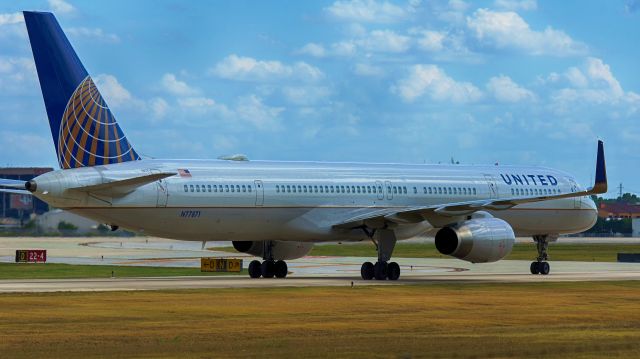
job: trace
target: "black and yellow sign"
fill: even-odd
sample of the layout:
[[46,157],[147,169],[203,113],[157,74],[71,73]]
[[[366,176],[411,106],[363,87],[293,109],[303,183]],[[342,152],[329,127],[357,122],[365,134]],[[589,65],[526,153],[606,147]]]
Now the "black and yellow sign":
[[201,272],[240,272],[242,269],[242,259],[228,258],[210,258],[202,257],[201,260]]
[[46,262],[47,254],[46,250],[16,250],[15,263],[42,263]]

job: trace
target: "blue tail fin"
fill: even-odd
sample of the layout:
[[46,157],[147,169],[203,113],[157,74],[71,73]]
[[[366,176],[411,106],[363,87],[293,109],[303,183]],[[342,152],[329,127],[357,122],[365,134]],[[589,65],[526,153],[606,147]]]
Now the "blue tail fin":
[[124,135],[107,105],[73,49],[53,14],[41,12],[30,12],[25,11],[24,15],[36,67],[60,167],[64,169],[124,162],[140,159]]

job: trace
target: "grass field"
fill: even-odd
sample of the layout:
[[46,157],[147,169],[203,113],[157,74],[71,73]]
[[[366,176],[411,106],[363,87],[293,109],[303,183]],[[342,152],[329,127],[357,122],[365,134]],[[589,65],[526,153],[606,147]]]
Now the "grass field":
[[22,358],[152,357],[157,358],[280,357],[303,358],[309,357],[478,358],[640,358],[640,282],[591,283],[481,284],[336,288],[235,289],[180,291],[35,294],[0,294],[0,352],[4,356]]
[[[567,261],[588,261],[611,262],[617,261],[617,252],[640,253],[640,245],[632,244],[585,244],[563,243],[551,243],[549,247],[550,260]],[[341,244],[315,245],[309,255],[320,256],[337,256],[376,257],[375,246],[371,243],[359,243],[355,244]],[[397,258],[452,258],[440,254],[436,249],[434,244],[416,243],[400,243],[396,245],[393,256]],[[532,243],[516,243],[511,254],[504,259],[533,260],[537,257],[536,246]],[[233,247],[221,247],[212,249],[237,253]]]
[[192,276],[230,274],[235,274],[232,273],[200,272],[200,268],[182,268],[160,267],[128,266],[84,265],[54,264],[56,263],[0,263],[0,279],[44,279],[67,278],[106,278],[111,277],[112,273],[117,277],[151,277],[174,276]]

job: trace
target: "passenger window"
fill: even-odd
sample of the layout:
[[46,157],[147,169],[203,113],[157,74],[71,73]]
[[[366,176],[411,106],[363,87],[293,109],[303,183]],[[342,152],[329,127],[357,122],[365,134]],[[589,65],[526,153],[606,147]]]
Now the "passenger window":
[[302,193],[302,190],[300,185],[297,186],[298,192],[298,193]]
[[473,194],[476,195],[476,188],[473,188]]
[[367,193],[371,193],[371,186],[367,186]]
[[393,188],[393,193],[396,194],[397,194],[397,188],[395,185]]
[[453,188],[453,193],[454,195],[458,194],[457,191],[457,189],[455,188]]
[[387,186],[387,192],[390,193],[392,192],[391,187],[392,186]]
[[235,187],[236,186],[232,185],[229,187],[231,188],[231,192],[235,192]]
[[351,186],[351,191],[352,193],[356,193],[355,188],[355,186]]
[[288,193],[292,192],[291,191],[290,185],[287,185],[286,188]]
[[349,186],[346,186],[346,193],[351,193],[350,188]]
[[382,187],[380,186],[378,186],[378,193],[382,193]]
[[345,193],[345,186],[340,186],[341,188],[341,193]]
[[324,193],[323,190],[323,186],[320,186],[320,193]]
[[417,194],[417,188],[415,187],[413,187],[413,190],[414,194]]
[[303,192],[306,193],[307,193],[307,187],[305,184],[303,187]]
[[185,183],[184,187],[184,191],[187,192],[188,192],[188,187]]
[[252,187],[253,186],[249,185],[246,187],[248,188],[248,192],[252,192]]
[[242,185],[242,192],[246,192],[246,185]]
[[463,193],[466,197],[467,193],[467,188],[463,188]]
[[356,189],[357,193],[360,193],[360,186],[356,186]]
[[229,192],[229,185],[225,185],[225,192]]
[[403,187],[403,193],[406,194],[407,194],[407,188],[405,187]]
[[276,193],[279,193],[280,192],[280,188],[279,185],[276,185]]
[[292,192],[295,193],[296,193],[296,187],[294,184],[292,187]]
[[196,186],[195,184],[196,192],[200,192],[200,187],[198,184]]
[[514,195],[515,193],[514,194],[514,190],[512,187],[511,192],[511,194]]

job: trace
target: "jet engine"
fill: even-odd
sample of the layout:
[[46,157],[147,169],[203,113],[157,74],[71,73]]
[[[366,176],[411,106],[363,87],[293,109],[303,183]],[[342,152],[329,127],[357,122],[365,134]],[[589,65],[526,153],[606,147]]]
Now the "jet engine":
[[[287,260],[301,258],[310,252],[313,247],[313,243],[288,241],[271,241],[271,251],[274,260]],[[234,248],[239,252],[246,253],[259,257],[264,258],[264,253],[267,242],[263,241],[233,241],[232,243]]]
[[444,227],[437,232],[435,238],[435,244],[438,251],[443,254],[452,256],[469,262],[476,263],[494,262],[503,258],[511,252],[515,240],[515,236],[513,230],[509,224],[503,220],[492,217],[486,218],[477,218],[464,221],[452,226]]

